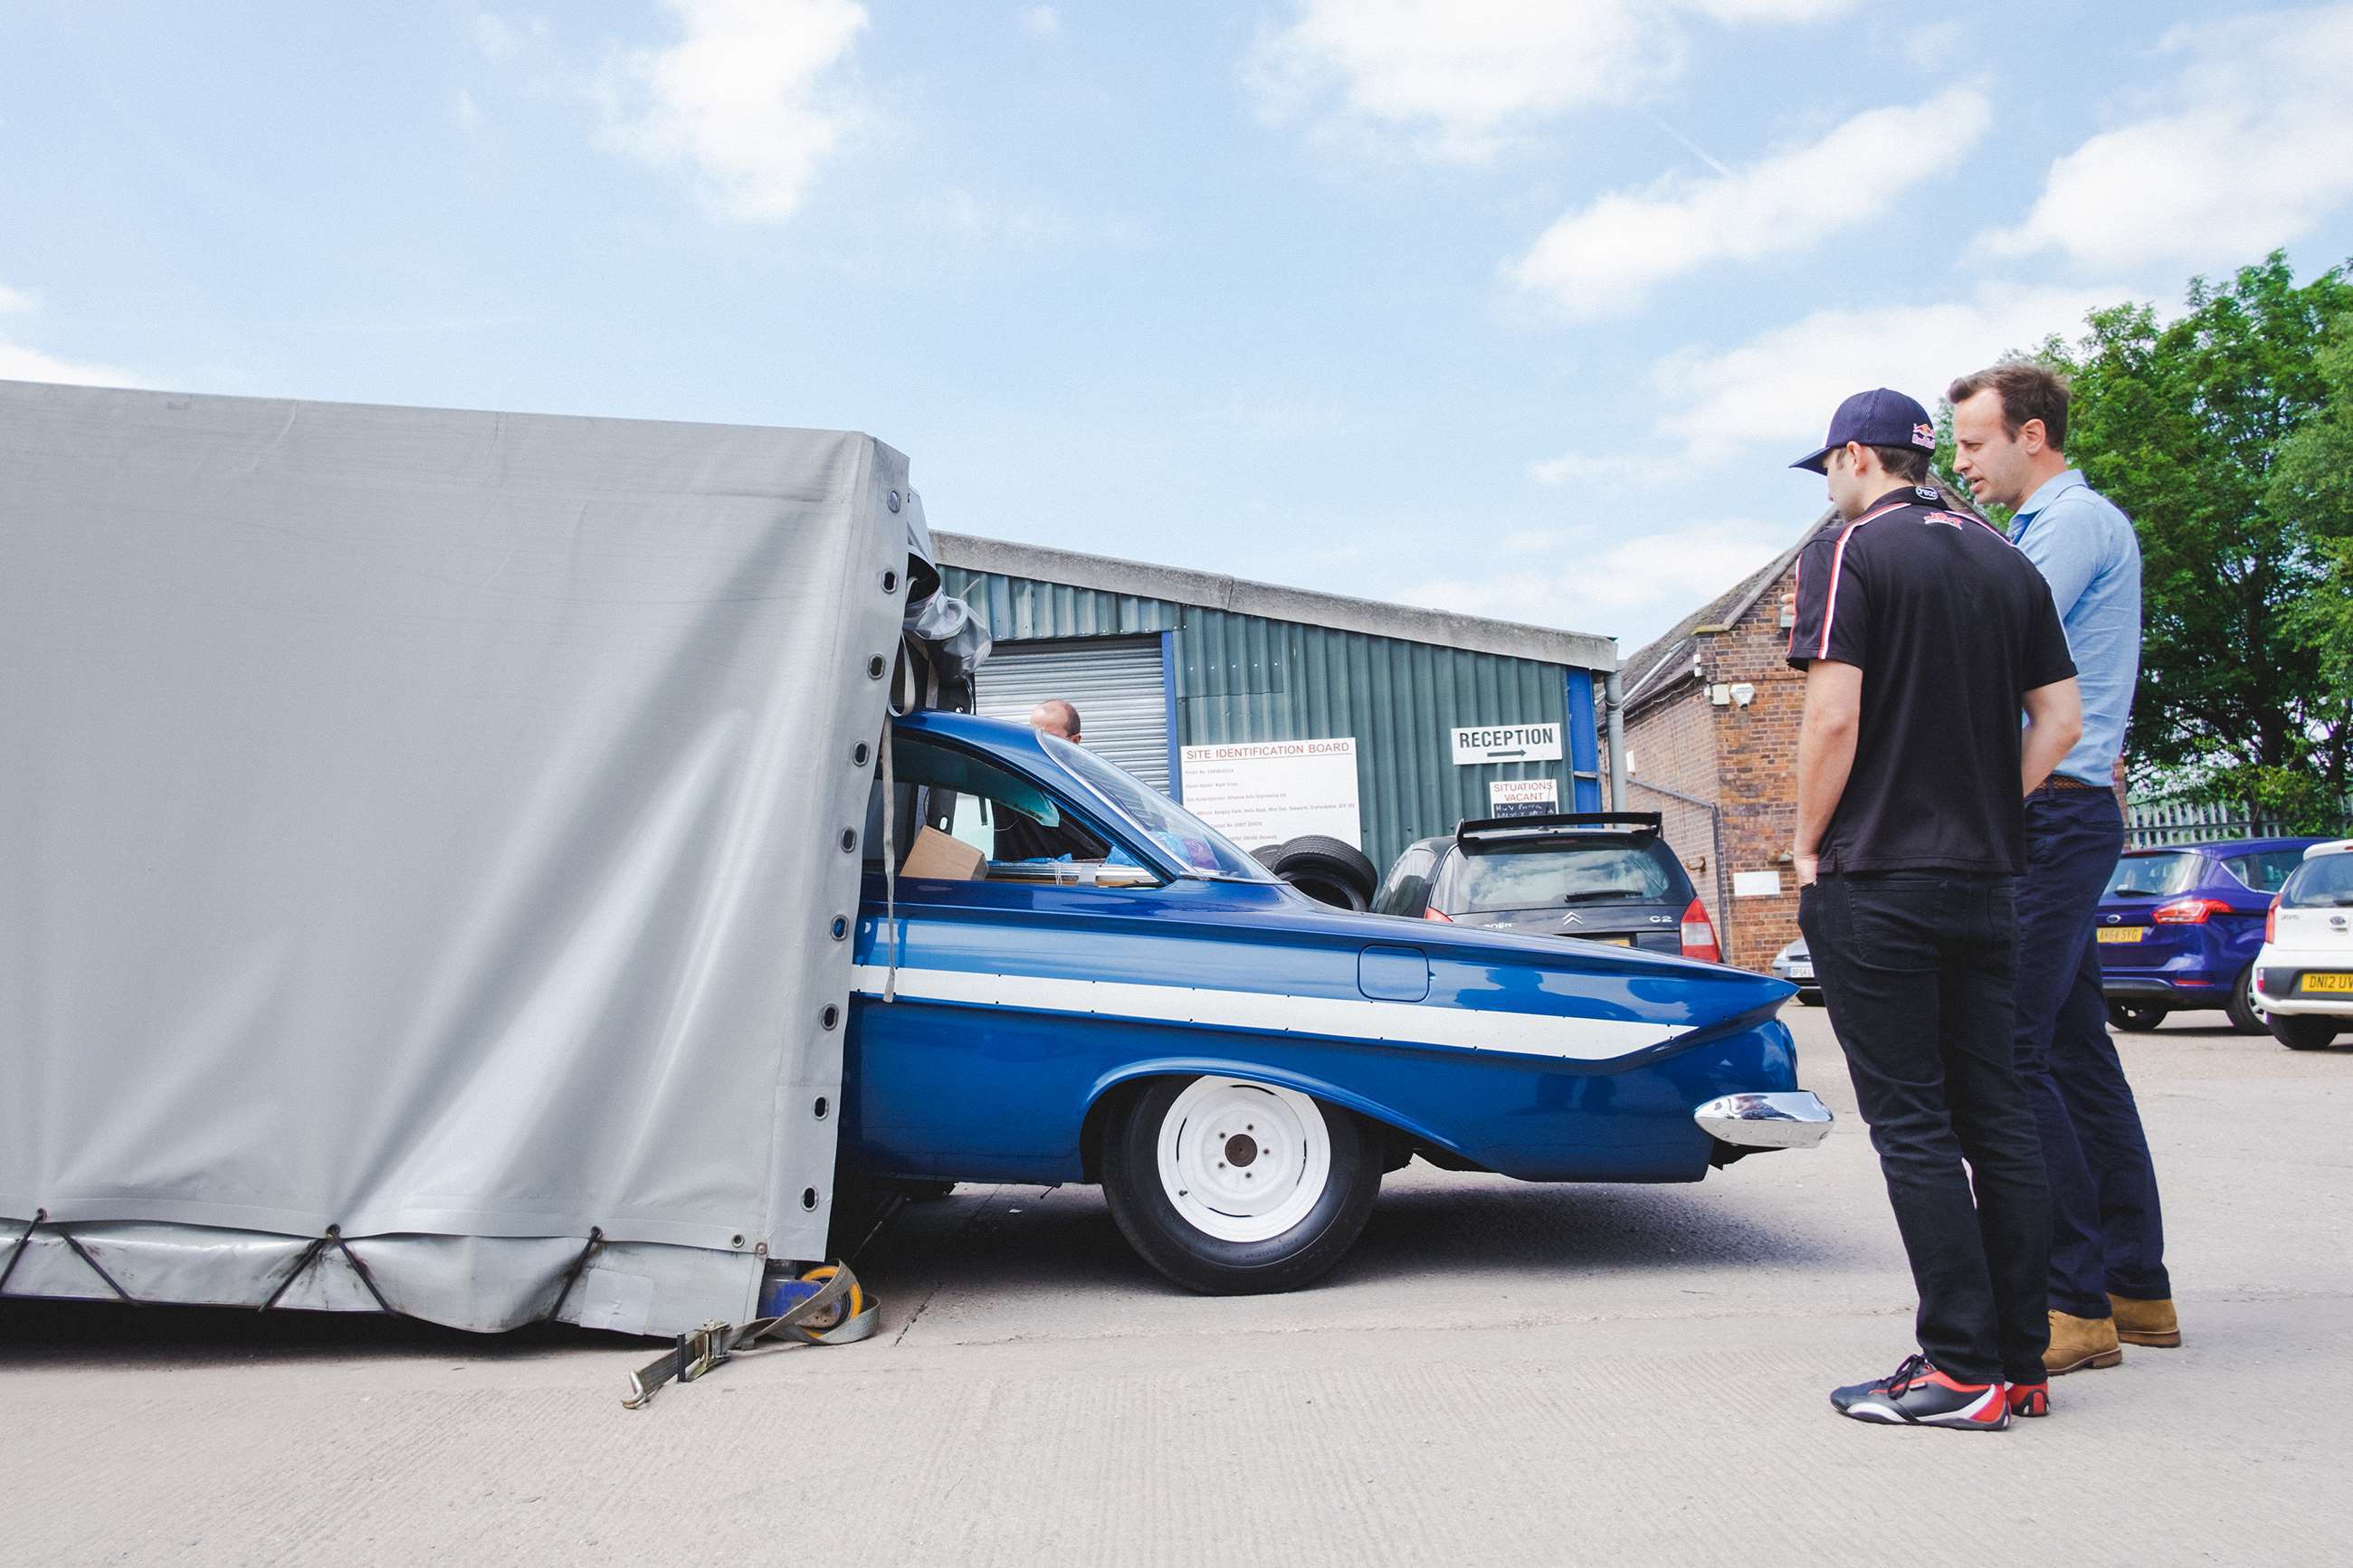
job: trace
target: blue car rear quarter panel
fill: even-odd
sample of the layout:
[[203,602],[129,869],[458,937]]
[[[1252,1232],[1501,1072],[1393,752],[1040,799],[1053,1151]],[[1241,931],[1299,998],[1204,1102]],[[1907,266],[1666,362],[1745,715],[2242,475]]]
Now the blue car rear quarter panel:
[[[1486,1169],[1534,1180],[1688,1181],[1704,1175],[1711,1142],[1689,1117],[1694,1105],[1727,1091],[1796,1088],[1794,1051],[1786,1027],[1769,1016],[1790,988],[1751,974],[1597,947],[1579,952],[1559,939],[1465,938],[1407,921],[1318,911],[1282,888],[1189,880],[1154,889],[1015,889],[1000,883],[900,883],[901,999],[885,1004],[876,995],[892,948],[877,896],[863,911],[856,938],[862,992],[852,1000],[848,1081],[853,1088],[848,1132],[868,1167],[887,1174],[1047,1182],[1080,1179],[1082,1122],[1098,1095],[1140,1076],[1228,1072],[1291,1087],[1366,1114]],[[1363,1002],[1362,953],[1368,945],[1389,950],[1377,968],[1385,984],[1399,984],[1398,948],[1428,955],[1429,993],[1411,1007],[1635,1023],[1634,1048],[1603,1060],[1570,1060],[1493,1049],[1188,1022],[1181,988],[1292,997]],[[1071,1011],[1065,995],[1047,1005],[925,999],[944,980],[946,976],[1021,980],[1101,982],[1168,988],[1158,1018],[1118,1014],[1134,994],[1107,1002],[1105,1013]]]

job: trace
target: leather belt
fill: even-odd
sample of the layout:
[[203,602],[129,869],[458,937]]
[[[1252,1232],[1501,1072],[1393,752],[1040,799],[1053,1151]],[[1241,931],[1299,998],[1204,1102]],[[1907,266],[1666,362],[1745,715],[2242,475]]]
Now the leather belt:
[[2105,790],[2108,786],[2093,784],[2073,778],[2053,773],[2038,786],[2039,790],[2085,791]]

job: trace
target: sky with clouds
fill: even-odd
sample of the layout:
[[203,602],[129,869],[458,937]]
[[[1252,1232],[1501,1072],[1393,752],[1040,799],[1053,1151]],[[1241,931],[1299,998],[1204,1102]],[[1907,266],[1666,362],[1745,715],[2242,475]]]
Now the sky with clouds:
[[1629,650],[1785,545],[1822,504],[1819,479],[1786,470],[1845,393],[1883,382],[1931,402],[1947,379],[2126,299],[2171,304],[2192,272],[2220,273],[2285,246],[2304,276],[2353,255],[2353,4],[2281,9],[1986,0],[1965,16],[1840,0],[1220,0],[1171,6],[940,0],[584,0],[540,8],[420,0],[400,7],[19,0],[0,10],[0,375],[271,395],[867,429],[909,452],[935,526],[1615,635]]

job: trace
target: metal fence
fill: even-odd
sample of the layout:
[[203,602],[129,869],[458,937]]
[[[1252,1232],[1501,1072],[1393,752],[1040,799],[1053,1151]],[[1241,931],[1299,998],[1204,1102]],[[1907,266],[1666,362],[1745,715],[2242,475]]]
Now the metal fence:
[[[2132,803],[2127,809],[2126,847],[2141,848],[2211,841],[2298,836],[2284,820],[2254,814],[2245,803],[2199,805],[2166,802]],[[2353,816],[2351,807],[2328,832],[2344,835]]]

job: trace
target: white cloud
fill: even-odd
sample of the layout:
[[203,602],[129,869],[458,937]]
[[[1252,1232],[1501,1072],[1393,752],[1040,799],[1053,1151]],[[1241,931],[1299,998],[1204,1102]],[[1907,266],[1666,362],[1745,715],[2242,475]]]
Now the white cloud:
[[67,360],[0,338],[0,379],[110,386],[136,386],[145,384],[142,378],[130,370],[103,363]]
[[1819,443],[1831,413],[1845,395],[1877,385],[1894,386],[1932,407],[1953,377],[1990,363],[2007,350],[2033,350],[2048,336],[2079,337],[2088,310],[2137,298],[2122,285],[2068,287],[1987,285],[1966,300],[1823,310],[1720,352],[1684,350],[1662,362],[1651,376],[1664,409],[1658,429],[1700,460],[1742,447],[1778,444],[1794,458]]
[[[0,336],[0,379],[98,385],[133,386],[145,384],[142,379],[129,369],[100,363],[71,361]],[[36,297],[0,283],[0,315],[28,315],[37,309]]]
[[1795,539],[1798,524],[1787,519],[1769,522],[1752,520],[1712,521],[1630,533],[1592,548],[1573,547],[1574,560],[1549,569],[1526,566],[1484,577],[1419,582],[1393,589],[1390,597],[1439,609],[1577,629],[1617,626],[1621,640],[1643,638],[1773,559]]
[[1061,23],[1060,13],[1054,6],[1048,5],[1035,5],[1019,12],[1019,21],[1023,27],[1038,37],[1051,37],[1060,33]]
[[1681,10],[1732,24],[1815,20],[1850,9],[1851,0],[1297,0],[1288,26],[1262,28],[1243,64],[1244,79],[1270,120],[1316,119],[1324,130],[1401,136],[1421,154],[1441,162],[1482,162],[1544,123],[1581,107],[1636,101],[1681,71],[1683,53]]
[[2302,236],[2353,196],[2353,5],[2187,26],[2168,34],[2160,51],[2182,61],[2164,111],[2105,131],[2053,163],[2036,205],[2018,226],[1983,236],[1980,243],[1996,255],[2031,255],[2056,248],[2086,267],[2124,268],[2168,262],[2195,266],[2249,260]]
[[1979,92],[1957,88],[1916,106],[1882,108],[1858,114],[1808,145],[1788,149],[1722,176],[1695,179],[1676,174],[1641,190],[1612,192],[1559,218],[1505,274],[1570,319],[1591,319],[1631,309],[1659,284],[1716,261],[1752,261],[1766,256],[1810,249],[1841,229],[1873,221],[1894,208],[1914,185],[1945,170],[1984,134],[1991,121],[1990,105]]
[[1591,454],[1570,452],[1528,464],[1529,478],[1546,487],[1581,482],[1623,485],[1634,482],[1662,466],[1662,458],[1630,453]]
[[1198,408],[1191,416],[1193,422],[1250,439],[1292,441],[1341,431],[1348,422],[1347,411],[1340,403],[1311,394],[1237,390],[1221,400]]
[[856,0],[663,0],[685,35],[668,48],[634,51],[622,60],[611,87],[605,142],[656,166],[691,166],[705,200],[723,216],[746,222],[781,222],[799,207],[819,166],[866,116],[839,80],[839,71],[868,16]]
[[1928,70],[1948,69],[1956,60],[1966,58],[1969,30],[1959,19],[1948,18],[1908,26],[1901,45],[1905,58],[1914,65]]
[[471,20],[470,30],[478,52],[493,63],[501,63],[522,53],[527,47],[546,43],[551,29],[543,17],[512,19],[489,11],[478,13]]
[[483,118],[480,109],[470,91],[461,89],[457,95],[452,110],[452,121],[461,132],[471,136],[480,129]]

